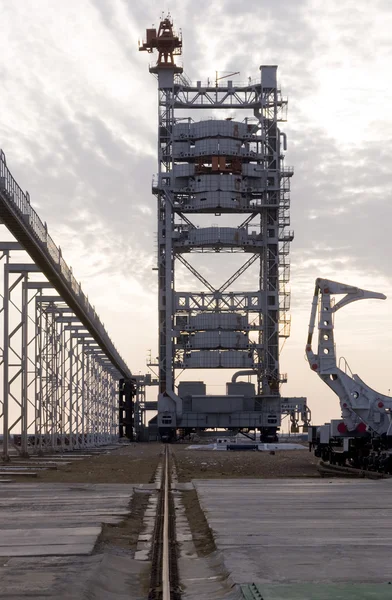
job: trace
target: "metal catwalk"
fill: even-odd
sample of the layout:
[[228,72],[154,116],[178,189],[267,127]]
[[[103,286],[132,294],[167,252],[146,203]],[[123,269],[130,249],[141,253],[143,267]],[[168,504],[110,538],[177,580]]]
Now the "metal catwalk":
[[1,353],[0,374],[3,393],[0,399],[0,425],[3,435],[3,457],[7,459],[12,445],[22,454],[70,450],[106,444],[118,439],[119,433],[132,437],[132,397],[135,381],[130,370],[116,349],[99,318],[50,235],[48,229],[31,206],[29,194],[22,191],[8,170],[4,153],[0,151],[0,219],[18,241],[0,243],[0,263],[3,275],[0,279],[0,349]]

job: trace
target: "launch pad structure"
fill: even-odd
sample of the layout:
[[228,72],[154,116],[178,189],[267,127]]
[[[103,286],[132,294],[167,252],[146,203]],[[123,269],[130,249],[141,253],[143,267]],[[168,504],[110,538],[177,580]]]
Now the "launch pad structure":
[[[158,228],[159,358],[158,428],[163,439],[173,439],[179,429],[185,432],[214,428],[260,433],[261,441],[275,440],[283,415],[290,415],[293,430],[298,430],[299,420],[305,428],[310,420],[305,398],[284,398],[279,391],[286,378],[279,370],[280,341],[290,335],[290,293],[287,288],[290,275],[289,252],[294,233],[290,230],[290,181],[294,168],[285,166],[286,135],[280,130],[280,123],[286,119],[287,100],[282,97],[277,81],[277,66],[260,66],[261,77],[238,85],[227,77],[217,78],[214,82],[189,81],[174,58],[182,53],[182,38],[174,31],[171,17],[160,21],[159,29],[147,29],[145,41],[138,50],[158,53],[158,61],[149,69],[158,79],[158,173],[153,182],[153,194],[157,197]],[[207,387],[204,381],[181,381],[176,385],[177,374],[189,369],[230,369],[236,371],[227,384],[225,395],[207,394]],[[220,254],[224,271],[239,253],[246,255],[246,260],[222,285],[209,280],[201,274],[199,264],[203,258],[211,271],[211,254]],[[180,262],[202,289],[196,292],[194,282],[188,291],[179,290],[176,279],[176,267]],[[247,272],[247,286],[238,286],[238,279]],[[249,290],[250,274],[255,273]],[[219,219],[223,226],[214,225]]]

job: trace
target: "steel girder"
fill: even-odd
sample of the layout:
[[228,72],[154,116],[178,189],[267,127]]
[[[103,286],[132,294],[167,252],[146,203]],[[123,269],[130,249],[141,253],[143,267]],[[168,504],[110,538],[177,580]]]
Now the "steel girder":
[[0,243],[0,262],[3,266],[2,303],[0,307],[0,326],[2,343],[0,364],[3,393],[0,403],[0,422],[3,434],[3,458],[8,459],[11,444],[22,455],[53,451],[62,451],[93,447],[118,440],[118,397],[121,374],[98,345],[72,310],[54,290],[52,284],[46,281],[36,281],[41,277],[40,269],[34,263],[16,263],[9,260],[12,252],[24,249],[17,243]]

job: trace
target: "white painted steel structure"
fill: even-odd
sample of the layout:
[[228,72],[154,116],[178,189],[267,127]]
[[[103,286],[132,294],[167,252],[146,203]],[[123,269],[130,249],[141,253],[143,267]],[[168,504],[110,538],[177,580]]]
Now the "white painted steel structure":
[[74,311],[124,377],[131,378],[131,371],[119,354],[93,307],[65,261],[60,248],[56,246],[48,231],[47,224],[43,223],[31,205],[28,192],[24,192],[17,183],[8,169],[4,152],[0,149],[0,214],[3,222],[23,246],[43,272]]
[[[357,374],[352,374],[345,359],[341,359],[338,366],[334,336],[334,318],[337,311],[355,301],[366,299],[386,299],[384,294],[361,289],[357,287],[325,279],[318,278],[316,282],[312,305],[306,350],[307,359],[312,370],[316,372],[322,380],[339,398],[343,421],[336,420],[333,422],[336,429],[334,435],[352,432],[364,432],[367,428],[370,432],[382,435],[392,433],[391,422],[392,398],[377,392],[364,383]],[[312,343],[316,320],[318,327],[318,348],[316,354],[312,348]],[[335,303],[334,299],[335,295],[344,297]]]
[[[260,79],[242,85],[223,78],[215,83],[190,82],[174,62],[173,55],[181,53],[182,41],[173,31],[169,17],[161,22],[158,32],[154,29],[147,30],[147,41],[139,48],[149,52],[158,49],[158,63],[149,70],[157,76],[159,113],[158,146],[158,174],[152,183],[158,206],[159,353],[159,376],[158,425],[162,429],[205,427],[243,427],[276,429],[280,425],[281,411],[280,384],[286,379],[279,371],[279,341],[289,336],[290,322],[289,318],[290,294],[286,287],[289,280],[289,250],[294,232],[289,231],[290,183],[294,168],[283,165],[287,140],[278,123],[286,119],[287,100],[283,98],[278,84],[276,66],[262,66]],[[176,371],[187,369],[219,369],[240,369],[257,378],[253,401],[242,398],[242,409],[230,413],[227,409],[212,419],[207,408],[220,400],[206,396],[205,408],[197,410],[176,391]],[[222,286],[208,280],[190,261],[192,253],[205,256],[206,264],[211,253],[226,256],[224,269],[230,266],[230,256],[246,253],[248,259]],[[203,287],[200,291],[178,291],[175,268],[180,261]],[[258,271],[250,291],[243,290],[236,282],[252,265],[257,265]],[[306,404],[303,398],[298,400],[295,410],[306,416]],[[194,121],[195,110],[200,114],[201,121]],[[224,221],[221,227],[214,225],[217,220]],[[226,226],[229,217],[233,224]]]
[[[57,450],[71,450],[105,444],[118,439],[119,429],[119,379],[132,380],[132,374],[114,346],[98,316],[85,295],[49,234],[46,226],[31,206],[28,192],[24,193],[13,178],[6,165],[5,154],[0,152],[0,218],[18,241],[0,243],[0,262],[4,274],[1,283],[0,329],[2,333],[1,352],[1,374],[3,393],[0,402],[0,421],[3,433],[3,457],[8,458],[11,443],[23,454]],[[26,262],[26,252],[35,262]]]

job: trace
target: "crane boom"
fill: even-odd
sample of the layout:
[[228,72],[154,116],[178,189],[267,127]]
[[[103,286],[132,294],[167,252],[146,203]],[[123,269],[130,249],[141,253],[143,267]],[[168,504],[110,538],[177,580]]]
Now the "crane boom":
[[[373,292],[326,279],[317,278],[311,311],[306,350],[306,354],[310,367],[334,392],[339,398],[343,421],[338,426],[339,433],[363,433],[367,431],[380,435],[387,434],[391,424],[390,417],[392,406],[392,398],[379,393],[371,388],[361,380],[359,376],[341,369],[337,364],[334,337],[334,314],[343,307],[355,301],[365,299],[387,299],[384,294]],[[316,354],[312,348],[313,336],[318,313],[318,348]],[[332,294],[343,297],[336,304],[331,297]]]

